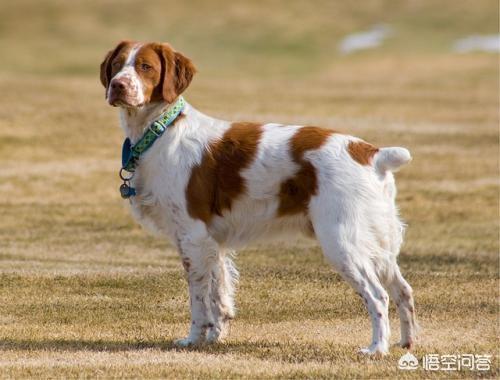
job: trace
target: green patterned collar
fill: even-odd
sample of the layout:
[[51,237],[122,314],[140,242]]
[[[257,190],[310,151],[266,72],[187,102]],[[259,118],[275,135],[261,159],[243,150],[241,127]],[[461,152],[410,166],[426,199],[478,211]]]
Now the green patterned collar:
[[[135,190],[128,185],[138,164],[140,156],[150,148],[154,143],[167,129],[175,120],[185,107],[185,101],[182,96],[180,96],[174,106],[164,113],[148,127],[143,136],[133,146],[128,136],[124,141],[122,149],[122,167],[120,171],[120,178],[124,181],[120,188],[120,192],[123,198],[128,198],[131,196],[135,195]],[[133,173],[125,177],[123,172]]]

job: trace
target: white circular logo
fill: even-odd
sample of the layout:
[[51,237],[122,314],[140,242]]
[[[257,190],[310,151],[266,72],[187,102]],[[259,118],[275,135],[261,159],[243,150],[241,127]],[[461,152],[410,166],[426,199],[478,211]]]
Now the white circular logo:
[[417,369],[419,364],[418,360],[414,355],[409,352],[405,354],[399,359],[398,364],[398,368],[404,370],[413,370]]

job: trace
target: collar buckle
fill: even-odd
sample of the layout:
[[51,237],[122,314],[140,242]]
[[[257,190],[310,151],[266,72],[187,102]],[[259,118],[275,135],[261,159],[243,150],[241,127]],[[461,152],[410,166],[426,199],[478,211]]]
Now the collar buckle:
[[[152,132],[157,138],[160,137],[163,132],[164,132],[165,128],[159,121],[156,121],[154,122],[148,126],[148,130]],[[158,129],[162,132],[159,132],[155,131],[154,126],[158,126],[159,127]]]

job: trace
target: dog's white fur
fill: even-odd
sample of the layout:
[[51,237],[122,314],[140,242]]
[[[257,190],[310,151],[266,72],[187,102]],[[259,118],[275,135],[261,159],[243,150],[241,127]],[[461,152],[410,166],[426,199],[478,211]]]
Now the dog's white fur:
[[[301,126],[270,124],[264,125],[256,156],[250,166],[241,172],[247,186],[247,192],[236,200],[232,208],[215,217],[210,225],[191,217],[187,210],[186,189],[193,166],[199,164],[207,147],[223,135],[230,127],[231,123],[206,116],[187,103],[182,118],[171,128],[143,155],[131,184],[137,189],[137,196],[131,198],[130,203],[133,215],[141,224],[175,243],[185,266],[189,266],[188,276],[192,321],[189,335],[177,343],[182,346],[204,342],[214,342],[222,338],[226,331],[228,320],[235,316],[233,297],[238,276],[227,250],[241,247],[260,238],[307,231],[309,219],[302,215],[287,217],[277,217],[279,185],[297,172],[298,167],[291,158],[289,141]],[[319,190],[309,203],[309,217],[315,233],[325,255],[334,267],[362,298],[371,317],[373,330],[372,345],[361,351],[368,354],[379,353],[384,354],[388,351],[390,335],[388,313],[389,293],[395,300],[401,320],[401,344],[408,347],[414,342],[416,325],[414,315],[412,289],[402,276],[396,260],[402,241],[404,227],[399,218],[395,203],[396,189],[392,172],[410,160],[409,152],[403,148],[384,148],[374,155],[373,165],[361,165],[354,161],[346,149],[350,141],[361,141],[355,137],[334,133],[319,149],[306,152],[304,158],[312,163],[317,173]],[[139,107],[121,109],[121,125],[126,135],[135,143],[147,126],[172,105],[160,102]],[[126,65],[114,78],[126,77],[139,88],[140,79],[132,65],[134,49]],[[141,91],[136,91],[136,104],[142,104]]]

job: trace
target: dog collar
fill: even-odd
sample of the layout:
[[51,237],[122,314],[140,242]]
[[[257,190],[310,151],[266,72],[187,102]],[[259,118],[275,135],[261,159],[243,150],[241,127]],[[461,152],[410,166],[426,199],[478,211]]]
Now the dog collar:
[[132,145],[130,139],[127,137],[124,141],[122,148],[122,166],[119,173],[120,178],[124,181],[120,188],[121,197],[126,199],[137,194],[134,188],[130,187],[130,180],[133,178],[140,156],[145,153],[176,119],[185,107],[185,102],[182,96],[180,96],[174,106],[164,113],[156,120],[149,125],[142,137],[138,140],[136,144]]

